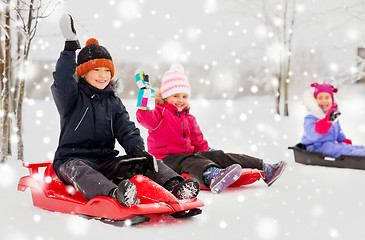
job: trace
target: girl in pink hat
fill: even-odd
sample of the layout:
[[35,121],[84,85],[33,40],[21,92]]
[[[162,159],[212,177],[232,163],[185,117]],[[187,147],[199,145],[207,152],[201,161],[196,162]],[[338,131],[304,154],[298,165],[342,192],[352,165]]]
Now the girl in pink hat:
[[[138,104],[137,119],[140,124],[149,130],[147,139],[148,151],[178,173],[188,173],[193,177],[199,180],[201,184],[211,189],[212,193],[220,193],[228,186],[239,178],[243,168],[252,168],[266,171],[264,180],[269,186],[281,175],[287,163],[283,161],[275,164],[269,164],[265,163],[260,159],[241,154],[226,153],[222,151],[217,151],[209,147],[208,143],[205,139],[194,116],[190,114],[189,98],[191,93],[191,88],[187,77],[182,66],[178,64],[173,64],[167,72],[163,75],[161,87],[155,94],[148,93],[146,98],[137,100],[142,105]],[[150,84],[146,81],[147,77],[142,71],[138,71],[136,75],[136,80],[137,84],[141,89],[139,94],[149,88]],[[151,101],[157,103],[152,107]],[[142,106],[144,102],[146,106]]]
[[353,146],[351,140],[346,138],[344,133],[342,131],[338,118],[340,115],[337,104],[335,103],[334,96],[338,89],[329,84],[322,84],[314,83],[310,85],[312,88],[304,92],[304,103],[309,112],[304,120],[304,132],[301,143],[306,146],[306,150],[314,152],[320,152],[327,156],[336,158],[342,155],[346,155],[365,156],[365,146]]

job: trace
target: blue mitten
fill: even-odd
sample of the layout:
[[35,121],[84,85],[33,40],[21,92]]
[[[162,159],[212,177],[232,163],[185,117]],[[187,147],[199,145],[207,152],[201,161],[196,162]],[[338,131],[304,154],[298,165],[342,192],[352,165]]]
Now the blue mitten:
[[137,107],[142,110],[151,110],[155,108],[155,91],[151,86],[149,80],[149,76],[144,73],[143,71],[138,69],[135,74],[135,79],[136,83],[139,88],[139,90],[137,98]]

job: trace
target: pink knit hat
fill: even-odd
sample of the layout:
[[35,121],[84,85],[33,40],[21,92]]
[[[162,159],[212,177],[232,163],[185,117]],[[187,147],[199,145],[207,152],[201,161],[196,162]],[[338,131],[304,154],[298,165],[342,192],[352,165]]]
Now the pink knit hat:
[[167,72],[163,75],[161,85],[161,94],[163,99],[164,99],[174,94],[179,93],[184,93],[188,94],[189,97],[191,93],[191,88],[187,77],[184,73],[184,69],[182,65],[178,64],[172,64]]
[[333,87],[332,85],[328,84],[322,84],[314,83],[309,86],[314,87],[315,87],[314,94],[315,99],[319,93],[322,92],[326,92],[330,94],[332,98],[333,103],[334,102],[334,98],[333,93],[337,93],[338,91],[338,89]]

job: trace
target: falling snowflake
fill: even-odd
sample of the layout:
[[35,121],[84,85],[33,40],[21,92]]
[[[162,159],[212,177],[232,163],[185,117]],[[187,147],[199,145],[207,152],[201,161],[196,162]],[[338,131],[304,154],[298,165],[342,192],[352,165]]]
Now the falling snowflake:
[[332,228],[333,229],[330,229],[328,233],[329,233],[330,237],[334,238],[335,239],[339,238],[339,234],[337,230]]
[[256,226],[256,233],[260,238],[265,239],[274,239],[278,233],[279,228],[278,224],[276,220],[270,217],[267,217],[260,219]]
[[139,17],[140,15],[140,5],[136,2],[132,0],[123,0],[125,1],[121,1],[118,6],[118,12],[121,17],[126,20],[133,20]]
[[14,183],[16,181],[15,177],[16,178],[14,170],[6,164],[0,164],[0,187],[12,187]]
[[88,221],[80,217],[74,216],[70,216],[67,222],[67,228],[70,234],[74,235],[75,236],[85,236],[88,234],[89,228],[88,230],[89,226]]
[[225,221],[221,221],[219,224],[220,228],[224,229],[227,228],[227,222]]

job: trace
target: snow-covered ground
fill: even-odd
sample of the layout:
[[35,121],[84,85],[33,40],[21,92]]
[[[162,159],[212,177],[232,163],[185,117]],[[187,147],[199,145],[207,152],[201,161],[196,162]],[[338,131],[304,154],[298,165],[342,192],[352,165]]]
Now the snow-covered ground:
[[[238,152],[263,158],[267,163],[282,160],[288,161],[288,169],[272,187],[268,187],[261,181],[245,187],[228,189],[217,196],[203,190],[198,197],[206,203],[202,214],[189,219],[177,220],[170,217],[163,217],[147,224],[131,227],[118,228],[97,221],[84,219],[76,216],[46,211],[33,206],[29,189],[25,193],[16,191],[18,179],[27,173],[20,163],[11,159],[4,165],[0,165],[0,188],[1,194],[0,217],[0,240],[7,240],[114,239],[219,239],[223,238],[242,239],[296,239],[363,239],[362,228],[365,222],[365,190],[364,171],[358,170],[307,166],[295,163],[293,153],[286,148],[300,141],[305,110],[300,100],[290,100],[290,117],[279,117],[274,114],[274,99],[268,95],[237,100],[193,100],[191,112],[196,116],[212,148],[222,149],[228,152]],[[25,142],[25,158],[27,162],[41,162],[50,160],[57,145],[59,129],[58,115],[52,101],[38,101],[28,100],[24,106],[25,118],[24,134]],[[365,128],[364,97],[354,97],[348,93],[341,101],[341,124],[346,135],[357,145],[365,145]],[[133,119],[135,119],[135,101],[124,101]],[[141,129],[145,138],[146,131]]]

